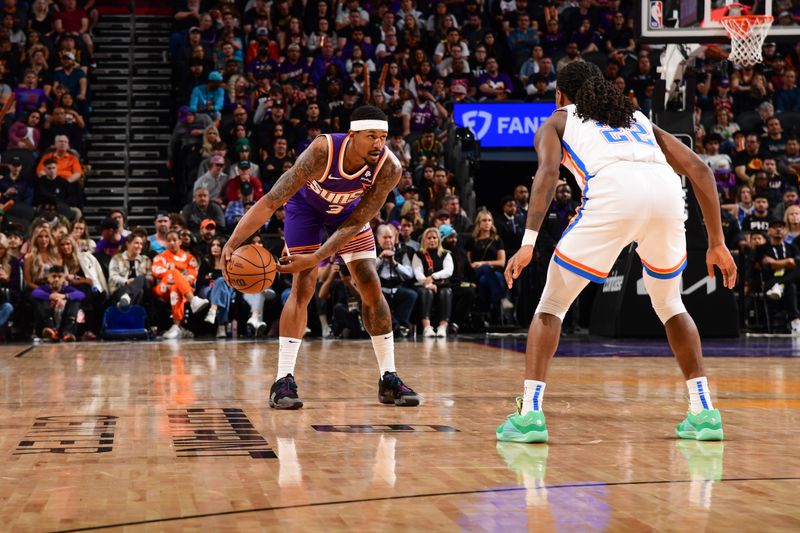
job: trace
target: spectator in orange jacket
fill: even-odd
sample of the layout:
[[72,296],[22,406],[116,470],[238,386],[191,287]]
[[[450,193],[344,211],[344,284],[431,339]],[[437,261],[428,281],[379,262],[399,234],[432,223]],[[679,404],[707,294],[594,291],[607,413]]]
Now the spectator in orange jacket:
[[167,235],[167,250],[156,256],[153,262],[152,269],[153,276],[158,282],[153,289],[155,297],[170,303],[172,310],[173,326],[162,335],[166,339],[172,339],[192,336],[188,331],[180,327],[181,322],[184,316],[184,305],[188,301],[193,314],[197,314],[209,305],[208,300],[195,296],[193,290],[198,275],[198,264],[193,255],[180,249],[181,240],[177,231],[170,231]]
[[69,151],[70,149],[69,138],[65,135],[57,135],[55,138],[55,152],[46,153],[42,156],[36,170],[37,176],[42,177],[45,175],[45,161],[49,159],[55,159],[57,166],[57,175],[71,183],[79,181],[83,175],[83,169],[78,157]]

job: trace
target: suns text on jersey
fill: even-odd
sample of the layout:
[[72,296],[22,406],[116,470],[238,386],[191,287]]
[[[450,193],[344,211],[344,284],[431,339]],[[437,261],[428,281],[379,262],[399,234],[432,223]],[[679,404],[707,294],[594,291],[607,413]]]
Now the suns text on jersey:
[[348,192],[342,192],[330,191],[322,187],[320,183],[316,181],[308,182],[308,188],[331,206],[326,212],[330,214],[336,214],[341,213],[343,209],[362,196],[365,190],[361,189]]

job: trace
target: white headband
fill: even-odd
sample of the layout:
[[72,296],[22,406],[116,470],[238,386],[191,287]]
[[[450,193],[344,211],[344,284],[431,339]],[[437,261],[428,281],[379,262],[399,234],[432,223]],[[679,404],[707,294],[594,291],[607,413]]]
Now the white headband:
[[377,130],[388,131],[388,121],[382,120],[366,119],[351,121],[350,130],[352,131]]

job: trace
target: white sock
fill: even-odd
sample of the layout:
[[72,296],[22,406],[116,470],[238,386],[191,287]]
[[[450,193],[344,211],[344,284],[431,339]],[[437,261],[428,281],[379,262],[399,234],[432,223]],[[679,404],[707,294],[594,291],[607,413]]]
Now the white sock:
[[394,345],[393,332],[390,333],[371,337],[372,343],[378,364],[380,373],[381,378],[385,372],[396,372],[394,357]]
[[714,409],[711,399],[710,390],[707,383],[707,379],[704,375],[703,377],[687,380],[686,383],[689,394],[690,406],[690,410],[693,414],[697,414],[705,409],[710,410]]
[[301,339],[280,336],[279,339],[279,355],[278,368],[276,380],[284,377],[288,374],[294,375],[294,370],[298,352],[302,341]]
[[531,380],[525,380],[524,384],[523,403],[521,411],[521,415],[524,415],[530,412],[537,412],[542,410],[543,399],[546,383],[541,381]]

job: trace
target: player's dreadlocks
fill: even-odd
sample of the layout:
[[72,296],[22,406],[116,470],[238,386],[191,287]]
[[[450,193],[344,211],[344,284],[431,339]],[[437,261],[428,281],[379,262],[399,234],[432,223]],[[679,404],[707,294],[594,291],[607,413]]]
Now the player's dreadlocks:
[[617,128],[625,128],[630,126],[635,109],[631,101],[626,97],[604,78],[599,68],[592,63],[581,61],[568,64],[559,71],[557,78],[557,86],[576,106],[577,116],[585,120],[590,119]]

